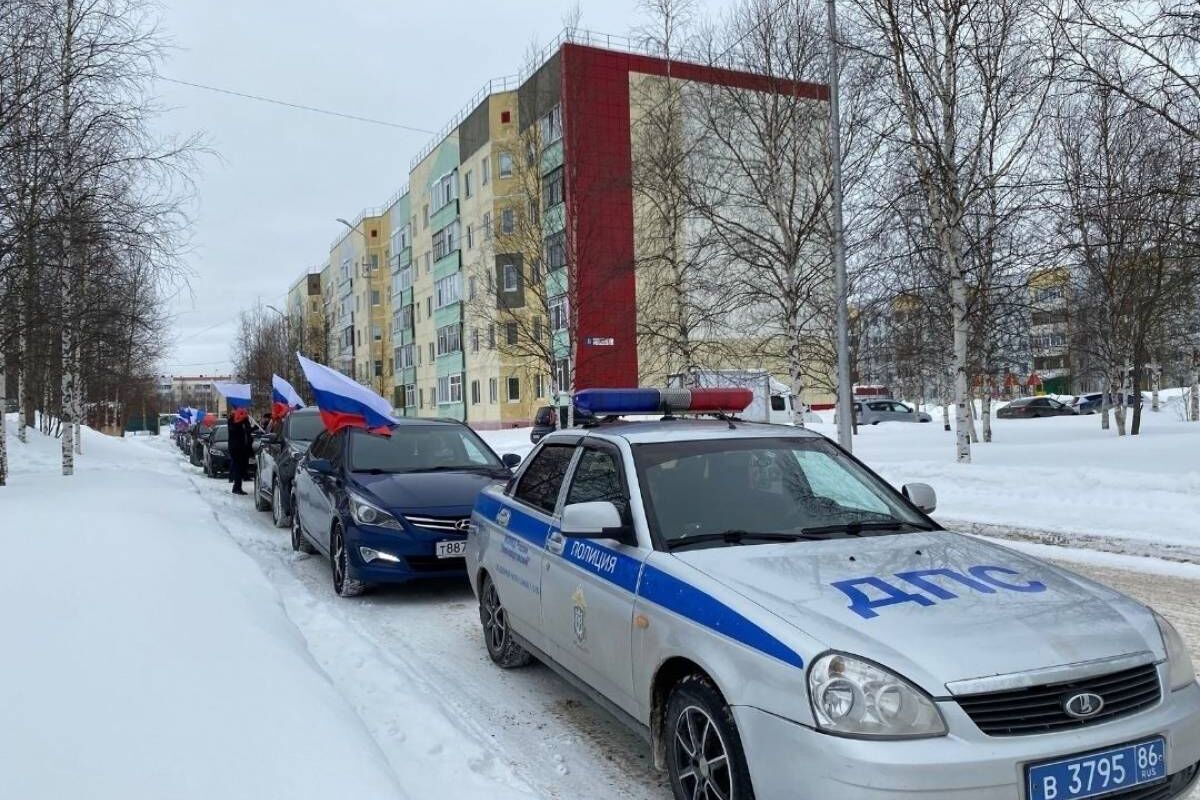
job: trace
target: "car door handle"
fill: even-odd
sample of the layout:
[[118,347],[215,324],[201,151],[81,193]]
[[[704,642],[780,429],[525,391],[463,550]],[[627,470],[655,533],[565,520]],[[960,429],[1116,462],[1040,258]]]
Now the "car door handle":
[[559,555],[563,552],[565,544],[565,539],[560,531],[553,531],[548,536],[546,542],[546,549],[553,554]]

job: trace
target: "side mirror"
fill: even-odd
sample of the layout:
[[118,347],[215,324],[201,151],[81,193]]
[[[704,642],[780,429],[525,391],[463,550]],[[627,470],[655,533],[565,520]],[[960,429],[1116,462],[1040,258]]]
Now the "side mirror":
[[515,453],[505,453],[501,459],[504,466],[510,469],[513,469],[519,465],[522,460],[521,456]]
[[931,514],[936,510],[937,504],[936,493],[932,487],[924,483],[910,483],[903,486],[903,495],[914,505],[926,514]]
[[332,475],[334,472],[333,466],[328,459],[320,458],[309,460],[307,466],[312,472],[323,475]]
[[625,529],[620,512],[611,501],[591,501],[571,504],[564,507],[562,514],[561,529],[562,535],[569,538],[609,538],[623,540]]

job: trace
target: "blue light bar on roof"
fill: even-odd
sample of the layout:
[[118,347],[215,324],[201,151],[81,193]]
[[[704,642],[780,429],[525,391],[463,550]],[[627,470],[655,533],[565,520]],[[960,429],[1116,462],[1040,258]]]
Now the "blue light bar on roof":
[[617,389],[588,389],[577,392],[574,397],[575,406],[598,416],[617,415],[671,413],[735,413],[743,411],[753,401],[753,394],[748,388],[691,389],[621,388]]

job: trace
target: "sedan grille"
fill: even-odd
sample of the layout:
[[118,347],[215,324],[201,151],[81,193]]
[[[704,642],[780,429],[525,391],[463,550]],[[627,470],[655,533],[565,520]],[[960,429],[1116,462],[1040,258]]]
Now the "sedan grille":
[[[1156,666],[1151,663],[1107,675],[1013,690],[955,697],[958,703],[984,734],[995,736],[1035,734],[1092,725],[1136,713],[1157,704],[1160,698],[1160,685]],[[1064,700],[1079,692],[1092,692],[1103,698],[1104,704],[1100,712],[1085,719],[1074,718],[1064,711]]]
[[467,527],[469,523],[469,517],[438,517],[405,515],[405,519],[416,526],[440,532],[458,533],[463,535],[467,534]]

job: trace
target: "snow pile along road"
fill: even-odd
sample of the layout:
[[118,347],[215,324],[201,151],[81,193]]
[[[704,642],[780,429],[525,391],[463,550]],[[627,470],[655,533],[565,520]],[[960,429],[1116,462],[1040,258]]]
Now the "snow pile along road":
[[214,516],[170,454],[143,441],[110,439],[85,429],[84,454],[72,479],[59,476],[59,442],[32,431],[28,445],[15,440],[15,418],[7,418],[13,476],[0,494],[5,550],[0,566],[0,632],[4,652],[0,698],[0,772],[4,796],[27,798],[254,798],[405,797],[385,757],[360,720],[312,659],[303,638],[287,617],[275,589],[214,520]]

